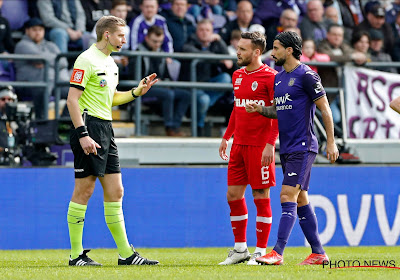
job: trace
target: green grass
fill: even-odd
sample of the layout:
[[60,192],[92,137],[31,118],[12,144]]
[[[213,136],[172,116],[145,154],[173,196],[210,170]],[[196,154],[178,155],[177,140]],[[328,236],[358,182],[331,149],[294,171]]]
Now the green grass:
[[[0,251],[0,279],[86,279],[182,279],[297,279],[383,279],[387,280],[400,279],[400,269],[372,268],[330,269],[319,266],[301,266],[295,265],[300,262],[310,253],[310,248],[298,247],[285,249],[285,264],[281,266],[249,266],[242,264],[231,266],[217,266],[219,262],[223,261],[227,255],[227,248],[197,248],[161,249],[138,249],[141,255],[161,261],[159,266],[137,266],[117,267],[117,253],[115,249],[96,249],[89,253],[90,257],[104,265],[100,267],[67,267],[69,250],[61,250]],[[400,247],[327,247],[326,251],[332,260],[395,260],[395,265],[400,268]]]

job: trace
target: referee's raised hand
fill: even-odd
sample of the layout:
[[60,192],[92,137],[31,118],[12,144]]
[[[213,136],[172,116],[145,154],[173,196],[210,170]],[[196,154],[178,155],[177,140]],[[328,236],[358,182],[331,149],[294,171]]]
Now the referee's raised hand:
[[151,75],[147,76],[141,80],[137,88],[139,95],[137,96],[142,96],[147,93],[150,88],[157,82],[158,82],[157,75],[156,73],[152,73]]

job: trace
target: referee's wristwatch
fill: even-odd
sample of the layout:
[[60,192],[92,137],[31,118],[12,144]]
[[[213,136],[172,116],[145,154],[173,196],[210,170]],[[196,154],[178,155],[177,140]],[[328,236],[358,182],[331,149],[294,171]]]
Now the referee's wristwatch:
[[138,88],[136,87],[135,87],[131,89],[131,93],[133,98],[135,99],[141,97],[134,94],[134,90]]

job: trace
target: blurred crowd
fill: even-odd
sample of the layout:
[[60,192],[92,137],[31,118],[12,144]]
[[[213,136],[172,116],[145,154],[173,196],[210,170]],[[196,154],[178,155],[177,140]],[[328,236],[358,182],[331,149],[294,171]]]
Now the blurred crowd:
[[[55,73],[55,57],[60,53],[84,50],[97,41],[95,27],[98,19],[105,15],[112,15],[125,19],[127,23],[126,32],[127,43],[122,50],[174,53],[235,54],[241,31],[260,31],[267,36],[267,53],[263,56],[265,63],[274,66],[269,54],[275,35],[284,31],[298,32],[303,39],[303,53],[301,60],[305,62],[316,61],[325,62],[332,61],[341,63],[350,62],[360,66],[372,61],[400,61],[400,0],[365,1],[361,0],[243,0],[102,0],[0,0],[1,13],[0,20],[0,53],[31,54],[43,55],[48,60],[50,68],[48,72],[49,81],[53,84]],[[163,118],[166,136],[186,136],[181,128],[182,120],[188,113],[191,103],[191,92],[184,89],[154,87],[142,99],[142,104],[152,104],[151,108]],[[213,113],[221,114],[228,120],[233,104],[233,95],[232,91],[197,90],[198,136],[205,136],[204,126],[207,115]],[[167,58],[143,57],[141,76],[156,72],[161,80],[190,81],[190,61]],[[0,65],[0,81],[36,81],[44,79],[44,61],[14,61],[2,59]],[[212,62],[208,61],[197,64],[197,82],[231,83],[231,74],[238,68],[232,59]],[[35,117],[40,120],[43,116],[43,106],[44,88],[16,88],[14,100],[32,100],[35,108]],[[340,87],[340,74],[336,68],[312,66],[320,75],[325,87]],[[120,69],[120,79],[132,80],[135,76],[135,59],[119,55],[113,56]],[[59,63],[60,79],[68,82],[72,65],[64,58]],[[334,94],[330,99],[336,122],[340,121],[338,102]],[[388,67],[382,70],[397,73],[399,69]],[[61,90],[61,98],[66,98],[68,87]]]

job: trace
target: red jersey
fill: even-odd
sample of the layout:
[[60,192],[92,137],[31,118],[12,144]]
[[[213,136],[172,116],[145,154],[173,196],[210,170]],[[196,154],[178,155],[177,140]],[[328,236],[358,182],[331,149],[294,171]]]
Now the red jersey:
[[278,123],[276,119],[270,119],[265,117],[258,113],[247,113],[245,109],[246,102],[253,101],[264,106],[272,106],[274,97],[274,81],[277,71],[264,64],[256,70],[249,72],[244,68],[235,71],[232,76],[232,81],[235,94],[233,111],[232,111],[227,129],[223,138],[229,140],[232,135],[234,135],[234,143],[240,145],[263,146],[267,144],[275,145],[278,135]]

